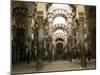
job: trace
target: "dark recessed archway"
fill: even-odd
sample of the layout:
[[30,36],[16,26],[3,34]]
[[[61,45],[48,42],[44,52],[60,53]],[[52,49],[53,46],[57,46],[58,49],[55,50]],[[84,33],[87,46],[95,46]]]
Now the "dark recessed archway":
[[61,27],[55,27],[54,29],[53,27],[53,32],[56,32],[58,30],[62,30],[64,33],[66,31],[67,33],[67,28]]
[[58,42],[56,41],[63,41],[65,40],[61,38],[58,38],[54,41]]
[[63,44],[61,43],[57,43],[56,46],[56,59],[58,59],[58,60],[63,58]]

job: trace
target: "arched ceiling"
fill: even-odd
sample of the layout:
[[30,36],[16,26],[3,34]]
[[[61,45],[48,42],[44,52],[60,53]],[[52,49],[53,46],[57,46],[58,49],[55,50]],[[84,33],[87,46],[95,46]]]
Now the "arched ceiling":
[[66,24],[66,20],[62,17],[56,17],[53,22],[53,26],[55,24]]
[[48,9],[48,18],[49,20],[48,21],[52,22],[53,34],[53,38],[55,41],[55,43],[59,42],[57,41],[65,43],[67,42],[65,41],[67,37],[67,26],[68,28],[67,24],[69,20],[71,20],[74,15],[73,12],[73,7],[71,5],[61,4],[52,4]]
[[65,32],[66,31],[67,33],[67,26],[64,24],[63,24],[57,23],[59,24],[55,24],[51,27],[53,28],[53,32],[55,32],[56,30],[60,30],[59,29],[64,31]]
[[53,33],[54,36],[62,35],[66,34],[65,33],[63,30],[59,29],[54,32]]
[[58,38],[60,38],[64,40],[63,43],[65,40],[66,36],[66,32],[62,31],[64,30],[58,29],[60,30],[55,30],[57,31],[53,32],[53,39],[56,40]]
[[51,12],[57,9],[61,9],[65,10],[70,13],[72,13],[72,7],[70,5],[64,4],[53,4],[49,7],[48,11]]

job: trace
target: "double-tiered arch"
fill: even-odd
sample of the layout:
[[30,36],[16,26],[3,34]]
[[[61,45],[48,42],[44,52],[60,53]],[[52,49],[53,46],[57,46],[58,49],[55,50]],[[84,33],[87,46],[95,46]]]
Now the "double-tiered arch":
[[70,18],[71,20],[73,16],[73,10],[72,6],[68,5],[57,4],[53,4],[49,7],[48,12],[48,22],[49,20],[52,24],[51,23],[52,27],[52,35],[53,43],[54,45],[58,43],[58,42],[63,44],[63,45],[67,43],[68,31],[68,26],[67,25],[70,20],[71,22]]

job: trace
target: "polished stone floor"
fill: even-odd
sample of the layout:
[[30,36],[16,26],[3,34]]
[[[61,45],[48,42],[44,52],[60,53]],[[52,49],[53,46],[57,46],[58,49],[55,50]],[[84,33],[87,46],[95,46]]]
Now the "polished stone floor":
[[[35,72],[33,73],[40,72],[45,72],[58,71],[65,71],[66,70],[67,71],[72,70],[70,71],[75,70],[80,70],[84,69],[80,67],[81,65],[80,64],[80,60],[76,59],[77,60],[72,60],[74,61],[70,62],[63,60],[58,60],[51,62],[50,63],[45,61],[43,65],[43,68],[40,70],[36,70],[36,63],[32,62],[29,64],[23,63],[17,64],[13,64],[12,67],[12,73],[31,73]],[[95,69],[96,67],[96,63],[95,59],[90,60],[92,61],[87,61],[87,68],[83,68],[86,69]]]

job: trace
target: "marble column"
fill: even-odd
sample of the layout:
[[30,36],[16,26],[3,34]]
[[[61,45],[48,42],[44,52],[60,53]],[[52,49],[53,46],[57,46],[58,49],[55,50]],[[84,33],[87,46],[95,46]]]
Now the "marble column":
[[72,62],[72,46],[71,48],[72,44],[72,40],[71,36],[69,36],[68,43],[68,52],[67,50],[68,54],[68,58],[69,62]]
[[68,22],[69,29],[67,30],[69,31],[68,34],[69,35],[68,38],[68,58],[69,62],[72,62],[72,42],[73,44],[72,37],[72,17],[70,22]]
[[80,41],[81,45],[80,43],[81,47],[80,45],[81,51],[80,49],[81,55],[81,67],[84,68],[86,67],[86,52],[84,39],[84,28],[85,30],[84,26],[85,16],[84,18],[83,16],[79,18],[80,28],[79,33],[80,31]]
[[44,51],[44,34],[43,21],[43,16],[39,16],[37,17],[38,29],[38,35],[37,39],[38,37],[37,44],[37,70],[41,69],[43,67],[43,63]]
[[49,60],[51,63],[52,59],[52,56],[51,58],[52,54],[52,22],[49,22],[49,34],[48,32],[49,38],[48,36],[49,42]]

